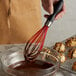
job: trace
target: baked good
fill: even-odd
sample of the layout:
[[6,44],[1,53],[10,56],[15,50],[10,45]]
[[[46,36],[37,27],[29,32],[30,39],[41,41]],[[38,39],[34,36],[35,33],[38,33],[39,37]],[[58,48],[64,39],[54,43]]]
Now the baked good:
[[61,42],[57,42],[53,48],[57,51],[60,52],[65,52],[65,45]]
[[64,53],[60,53],[60,59],[61,63],[64,63],[66,60],[67,59]]
[[72,47],[76,46],[76,37],[72,37],[68,39],[67,40],[65,43],[67,47]]
[[46,57],[48,57],[47,53],[50,54],[51,54],[51,53],[50,49],[49,49],[45,47],[46,48],[43,48],[41,52],[44,52],[42,56],[42,60],[45,60]]
[[49,54],[51,53],[50,49],[46,48],[44,48],[43,47],[42,52],[45,52]]
[[76,61],[75,61],[72,66],[72,70],[76,71]]
[[68,57],[71,58],[76,58],[76,48],[71,48],[68,52]]

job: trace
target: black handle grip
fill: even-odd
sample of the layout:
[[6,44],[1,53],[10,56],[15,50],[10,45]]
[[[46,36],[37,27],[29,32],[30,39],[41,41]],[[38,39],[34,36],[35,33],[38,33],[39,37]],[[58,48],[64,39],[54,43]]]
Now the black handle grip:
[[49,21],[53,22],[56,16],[62,9],[64,1],[63,0],[59,0],[54,6],[54,13],[48,17],[47,21],[45,22],[51,22]]

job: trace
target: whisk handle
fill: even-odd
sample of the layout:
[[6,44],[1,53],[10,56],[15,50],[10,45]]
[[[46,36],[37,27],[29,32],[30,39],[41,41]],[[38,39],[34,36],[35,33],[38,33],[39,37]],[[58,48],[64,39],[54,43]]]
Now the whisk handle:
[[47,22],[46,20],[45,25],[47,25],[49,28],[50,26],[53,22],[56,16],[62,9],[64,1],[63,0],[59,0],[54,6],[54,13],[48,17]]

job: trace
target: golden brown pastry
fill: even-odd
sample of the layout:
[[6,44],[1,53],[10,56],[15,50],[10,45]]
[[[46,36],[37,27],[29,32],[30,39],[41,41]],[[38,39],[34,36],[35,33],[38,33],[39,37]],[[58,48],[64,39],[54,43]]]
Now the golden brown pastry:
[[72,70],[76,71],[76,61],[73,63]]
[[[57,51],[52,52],[52,49],[47,48],[43,48],[41,52],[45,52],[44,53],[42,57],[42,60],[45,60],[47,56],[47,58],[49,58],[54,61],[57,61],[56,56],[57,57],[58,57],[59,60],[60,58],[60,56],[58,54],[56,55],[56,53],[53,53]],[[54,58],[55,55],[56,57]],[[47,55],[47,53],[48,53],[48,54]],[[51,55],[51,56],[50,57],[50,55]]]
[[48,57],[47,53],[50,54],[51,54],[51,50],[47,48],[43,48],[41,52],[44,52],[44,55],[43,53],[42,59],[45,60],[45,57]]
[[58,51],[59,52],[65,52],[65,45],[61,42],[57,42],[54,47],[54,49]]
[[42,51],[47,53],[50,54],[51,53],[50,49],[46,48],[43,48]]
[[64,63],[66,60],[67,59],[64,53],[60,53],[60,59],[61,63]]
[[65,43],[67,47],[72,47],[76,46],[76,37],[72,37],[68,39],[67,40]]
[[76,48],[73,48],[69,50],[68,55],[69,58],[76,58]]

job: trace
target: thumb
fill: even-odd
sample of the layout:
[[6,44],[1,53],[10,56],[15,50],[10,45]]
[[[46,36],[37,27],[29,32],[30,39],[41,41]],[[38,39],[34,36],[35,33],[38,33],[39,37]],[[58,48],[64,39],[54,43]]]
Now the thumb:
[[53,0],[49,0],[49,4],[48,11],[50,14],[53,14]]

